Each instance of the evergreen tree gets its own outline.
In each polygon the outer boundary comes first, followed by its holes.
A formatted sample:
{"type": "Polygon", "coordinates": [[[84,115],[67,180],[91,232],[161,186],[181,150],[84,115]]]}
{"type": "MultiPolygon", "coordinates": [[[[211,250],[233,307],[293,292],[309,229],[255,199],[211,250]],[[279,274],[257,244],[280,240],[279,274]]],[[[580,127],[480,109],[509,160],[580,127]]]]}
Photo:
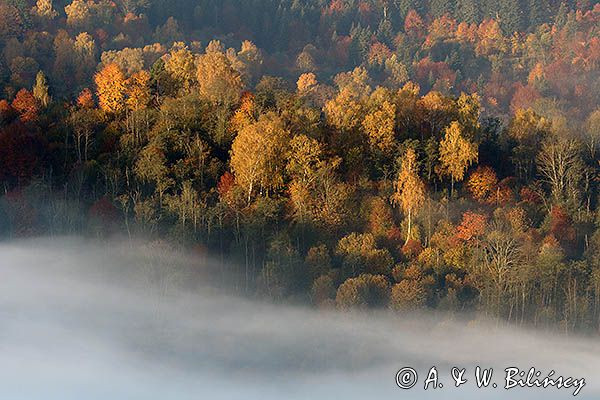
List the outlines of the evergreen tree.
{"type": "Polygon", "coordinates": [[[457,0],[456,9],[456,19],[462,22],[474,23],[480,21],[479,10],[479,6],[477,0],[457,0]]]}
{"type": "Polygon", "coordinates": [[[484,18],[496,18],[499,14],[499,4],[498,0],[483,0],[481,3],[481,17],[484,18]]]}
{"type": "Polygon", "coordinates": [[[505,35],[509,36],[516,32],[520,31],[522,29],[523,21],[523,12],[519,3],[519,0],[504,0],[500,2],[500,8],[499,12],[500,18],[500,23],[505,35]]]}
{"type": "Polygon", "coordinates": [[[528,20],[530,30],[534,31],[536,27],[546,22],[547,22],[548,16],[550,12],[550,6],[547,0],[529,0],[528,4],[528,8],[529,13],[528,20]]]}
{"type": "Polygon", "coordinates": [[[555,21],[554,21],[557,28],[563,28],[566,23],[568,18],[569,10],[569,9],[565,2],[561,2],[561,3],[558,10],[556,14],[555,21]]]}
{"type": "Polygon", "coordinates": [[[425,2],[420,0],[395,0],[396,6],[400,12],[400,16],[403,21],[410,10],[414,10],[421,15],[425,15],[425,2]]]}
{"type": "Polygon", "coordinates": [[[388,45],[393,45],[394,33],[392,24],[389,19],[383,19],[378,26],[377,35],[378,40],[388,45]]]}
{"type": "Polygon", "coordinates": [[[438,18],[446,14],[452,14],[455,7],[454,0],[430,0],[430,12],[434,17],[438,18]]]}

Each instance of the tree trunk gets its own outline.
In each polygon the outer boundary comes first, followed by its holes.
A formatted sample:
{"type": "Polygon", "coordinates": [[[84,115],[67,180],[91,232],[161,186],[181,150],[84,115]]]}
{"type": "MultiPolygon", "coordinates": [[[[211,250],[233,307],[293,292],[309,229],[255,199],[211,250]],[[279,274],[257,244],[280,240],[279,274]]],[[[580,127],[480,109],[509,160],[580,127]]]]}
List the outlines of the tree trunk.
{"type": "Polygon", "coordinates": [[[411,236],[412,226],[412,210],[409,210],[408,213],[408,228],[407,235],[405,243],[405,245],[407,245],[409,241],[411,236]]]}

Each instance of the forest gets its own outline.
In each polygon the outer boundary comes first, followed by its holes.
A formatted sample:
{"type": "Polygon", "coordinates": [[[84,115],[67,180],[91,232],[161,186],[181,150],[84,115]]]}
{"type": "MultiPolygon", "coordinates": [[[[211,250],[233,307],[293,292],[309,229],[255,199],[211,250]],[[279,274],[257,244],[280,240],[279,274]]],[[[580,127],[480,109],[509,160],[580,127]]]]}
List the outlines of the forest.
{"type": "Polygon", "coordinates": [[[222,263],[222,279],[244,295],[343,310],[384,308],[406,313],[428,310],[567,332],[600,333],[600,5],[599,1],[515,0],[169,0],[0,0],[0,238],[75,235],[104,239],[114,237],[143,238],[157,245],[185,249],[200,258],[211,257],[222,263]]]}

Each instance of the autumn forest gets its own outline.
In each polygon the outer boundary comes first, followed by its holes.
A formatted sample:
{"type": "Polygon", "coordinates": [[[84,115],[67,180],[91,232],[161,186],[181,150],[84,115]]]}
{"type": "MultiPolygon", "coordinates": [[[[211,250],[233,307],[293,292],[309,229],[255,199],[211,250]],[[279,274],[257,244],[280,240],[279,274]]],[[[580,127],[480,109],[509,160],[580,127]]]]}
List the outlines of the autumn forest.
{"type": "Polygon", "coordinates": [[[380,307],[402,313],[428,310],[466,316],[496,318],[507,323],[570,332],[600,332],[600,2],[588,0],[143,0],[0,0],[0,238],[81,235],[97,238],[139,238],[220,260],[222,278],[243,295],[342,310],[380,307]]]}

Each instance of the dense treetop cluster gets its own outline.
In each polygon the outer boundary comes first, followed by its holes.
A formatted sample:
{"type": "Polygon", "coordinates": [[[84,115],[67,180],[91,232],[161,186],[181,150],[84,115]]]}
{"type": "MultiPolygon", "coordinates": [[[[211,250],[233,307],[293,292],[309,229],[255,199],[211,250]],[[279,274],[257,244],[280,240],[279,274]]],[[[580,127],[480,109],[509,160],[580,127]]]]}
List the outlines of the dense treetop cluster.
{"type": "Polygon", "coordinates": [[[274,299],[291,299],[327,308],[388,307],[401,312],[427,308],[494,316],[516,323],[572,330],[598,330],[600,311],[600,243],[598,195],[600,143],[600,4],[591,1],[517,0],[236,0],[77,0],[70,2],[0,0],[0,236],[83,233],[105,237],[114,234],[164,239],[223,259],[223,277],[239,290],[274,299]]]}

